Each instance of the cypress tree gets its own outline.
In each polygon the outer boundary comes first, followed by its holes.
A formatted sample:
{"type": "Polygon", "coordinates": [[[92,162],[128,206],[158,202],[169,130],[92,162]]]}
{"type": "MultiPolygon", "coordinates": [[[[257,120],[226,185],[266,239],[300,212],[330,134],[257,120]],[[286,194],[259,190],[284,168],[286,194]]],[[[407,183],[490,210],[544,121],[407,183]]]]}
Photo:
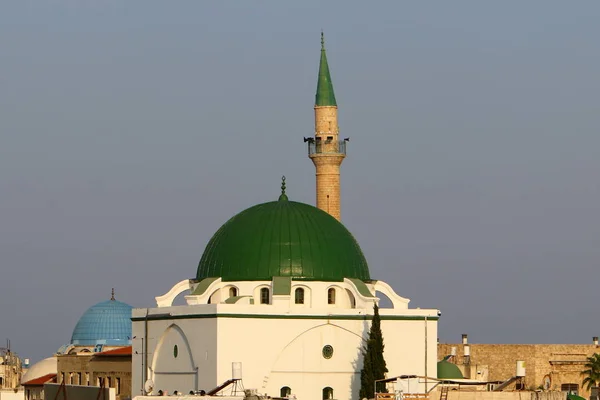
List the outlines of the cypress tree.
{"type": "MultiPolygon", "coordinates": [[[[374,397],[375,389],[375,380],[384,379],[386,372],[388,372],[383,354],[384,350],[384,344],[381,329],[381,321],[377,304],[374,304],[374,314],[367,341],[363,349],[363,367],[361,371],[361,386],[359,394],[360,399],[370,399],[374,397]]],[[[387,392],[384,383],[379,383],[376,390],[381,393],[387,392]]]]}

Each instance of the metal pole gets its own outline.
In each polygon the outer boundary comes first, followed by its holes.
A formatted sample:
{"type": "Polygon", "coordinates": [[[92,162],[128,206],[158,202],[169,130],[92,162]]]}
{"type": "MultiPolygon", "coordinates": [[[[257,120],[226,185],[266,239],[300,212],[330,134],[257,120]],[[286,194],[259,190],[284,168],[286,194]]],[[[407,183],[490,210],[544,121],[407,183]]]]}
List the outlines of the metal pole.
{"type": "Polygon", "coordinates": [[[428,333],[427,320],[427,315],[425,315],[425,366],[425,393],[427,393],[428,389],[428,381],[427,376],[428,378],[428,371],[427,367],[428,365],[427,361],[428,355],[428,346],[427,339],[428,333]]]}
{"type": "Polygon", "coordinates": [[[141,361],[141,393],[142,395],[146,394],[144,392],[144,339],[142,336],[141,341],[142,346],[141,361]]]}
{"type": "Polygon", "coordinates": [[[144,384],[147,376],[148,369],[147,364],[148,366],[148,344],[147,340],[148,336],[148,309],[146,309],[145,319],[144,326],[144,333],[143,338],[146,338],[145,345],[144,347],[144,342],[142,342],[143,344],[142,349],[143,347],[143,355],[145,370],[142,371],[142,374],[144,382],[144,384]]]}

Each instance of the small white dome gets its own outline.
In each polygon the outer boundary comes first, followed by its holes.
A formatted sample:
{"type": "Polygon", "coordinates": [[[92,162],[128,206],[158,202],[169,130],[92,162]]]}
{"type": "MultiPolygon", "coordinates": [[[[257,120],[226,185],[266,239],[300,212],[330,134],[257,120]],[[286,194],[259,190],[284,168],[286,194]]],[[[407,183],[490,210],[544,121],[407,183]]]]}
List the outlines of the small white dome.
{"type": "Polygon", "coordinates": [[[26,383],[35,379],[51,374],[57,374],[57,357],[49,357],[38,362],[29,368],[26,373],[22,376],[21,383],[26,383]]]}

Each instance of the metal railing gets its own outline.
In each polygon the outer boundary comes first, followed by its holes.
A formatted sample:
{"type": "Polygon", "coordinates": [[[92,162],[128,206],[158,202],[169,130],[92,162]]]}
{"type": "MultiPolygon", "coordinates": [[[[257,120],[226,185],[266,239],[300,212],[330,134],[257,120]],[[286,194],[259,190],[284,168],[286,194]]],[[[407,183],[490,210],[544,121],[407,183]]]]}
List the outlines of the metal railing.
{"type": "Polygon", "coordinates": [[[308,155],[319,154],[341,154],[346,155],[346,141],[344,140],[335,141],[331,140],[312,140],[308,142],[308,155]]]}

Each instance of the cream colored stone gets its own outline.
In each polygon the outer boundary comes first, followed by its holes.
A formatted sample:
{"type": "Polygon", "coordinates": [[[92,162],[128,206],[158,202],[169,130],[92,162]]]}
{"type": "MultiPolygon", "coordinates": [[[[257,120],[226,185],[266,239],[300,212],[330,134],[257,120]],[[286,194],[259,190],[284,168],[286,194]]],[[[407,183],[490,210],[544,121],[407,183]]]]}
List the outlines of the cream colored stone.
{"type": "Polygon", "coordinates": [[[314,106],[315,114],[315,136],[322,136],[333,135],[336,141],[339,131],[337,116],[337,106],[320,106],[322,107],[314,106]]]}
{"type": "Polygon", "coordinates": [[[323,107],[315,107],[315,139],[320,140],[323,151],[322,153],[309,155],[316,168],[316,206],[333,216],[338,220],[341,220],[340,177],[340,166],[346,154],[339,153],[339,129],[337,119],[337,107],[333,106],[327,106],[323,107]]]}

